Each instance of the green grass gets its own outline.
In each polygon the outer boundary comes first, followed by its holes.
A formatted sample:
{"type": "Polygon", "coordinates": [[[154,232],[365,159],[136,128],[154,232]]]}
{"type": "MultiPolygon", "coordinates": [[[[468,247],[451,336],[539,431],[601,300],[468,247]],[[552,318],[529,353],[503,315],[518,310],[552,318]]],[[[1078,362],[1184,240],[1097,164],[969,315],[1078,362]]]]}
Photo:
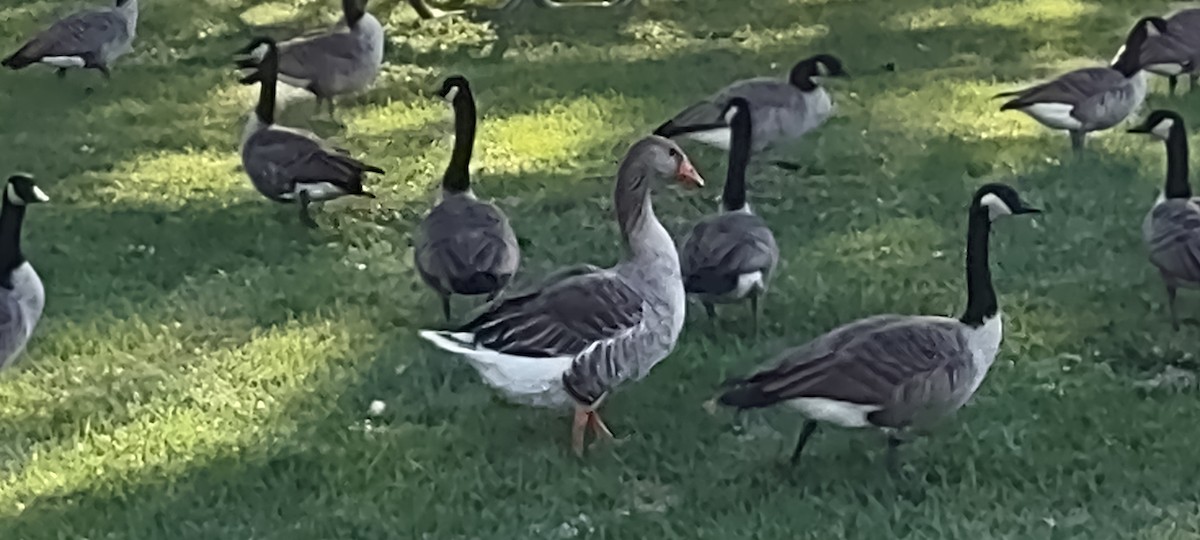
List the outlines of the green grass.
{"type": "MultiPolygon", "coordinates": [[[[44,538],[785,539],[873,538],[1200,539],[1199,440],[1195,393],[1135,388],[1169,364],[1195,370],[1198,326],[1171,333],[1160,284],[1143,256],[1138,227],[1162,179],[1162,144],[1114,132],[1093,139],[1088,160],[1069,161],[1067,140],[1017,113],[999,114],[990,94],[1067,68],[1109,59],[1135,16],[1168,8],[1158,0],[747,0],[649,0],[635,13],[522,13],[502,28],[455,19],[418,22],[403,1],[372,3],[391,31],[386,72],[375,89],[342,105],[345,130],[313,126],[389,171],[372,186],[380,199],[327,204],[316,232],[300,228],[292,210],[262,200],[240,171],[235,145],[255,90],[237,85],[228,58],[263,23],[280,36],[332,20],[333,1],[147,0],[136,49],[104,84],[94,73],[73,73],[63,82],[44,69],[0,74],[0,169],[35,172],[54,203],[30,211],[25,248],[49,290],[45,318],[20,365],[0,374],[0,539],[44,538]],[[785,259],[767,303],[764,338],[745,339],[748,320],[734,318],[732,331],[713,335],[700,309],[693,309],[677,351],[646,380],[611,398],[604,417],[625,442],[577,460],[569,454],[566,417],[501,404],[467,365],[416,340],[415,328],[439,324],[436,298],[420,284],[411,266],[411,229],[433,200],[449,149],[449,111],[432,93],[445,74],[462,72],[473,80],[483,117],[477,146],[478,192],[506,209],[524,248],[522,283],[577,261],[609,265],[618,255],[607,179],[624,147],[679,107],[736,77],[783,72],[798,58],[820,51],[835,51],[857,77],[834,84],[841,113],[815,136],[786,151],[813,165],[819,174],[798,178],[760,166],[753,175],[751,202],[775,229],[785,259]],[[942,430],[904,450],[917,495],[900,496],[883,472],[880,436],[823,429],[800,470],[782,465],[800,424],[782,413],[748,414],[744,429],[702,407],[719,381],[840,323],[879,312],[953,314],[963,306],[962,254],[967,197],[976,186],[993,179],[1012,183],[1047,214],[1000,224],[993,236],[996,281],[1007,317],[1002,355],[976,399],[942,430]],[[366,417],[376,398],[389,405],[379,418],[366,417]]],[[[688,150],[711,184],[702,194],[660,194],[657,212],[675,233],[712,209],[724,171],[724,155],[690,145],[688,150]]],[[[68,5],[37,0],[0,10],[0,48],[6,50],[68,5]]],[[[1157,80],[1148,106],[1174,108],[1200,123],[1195,97],[1168,98],[1157,80]]],[[[308,125],[311,102],[300,102],[283,116],[289,124],[308,125]]],[[[1180,312],[1195,315],[1200,298],[1184,293],[1180,312]]]]}

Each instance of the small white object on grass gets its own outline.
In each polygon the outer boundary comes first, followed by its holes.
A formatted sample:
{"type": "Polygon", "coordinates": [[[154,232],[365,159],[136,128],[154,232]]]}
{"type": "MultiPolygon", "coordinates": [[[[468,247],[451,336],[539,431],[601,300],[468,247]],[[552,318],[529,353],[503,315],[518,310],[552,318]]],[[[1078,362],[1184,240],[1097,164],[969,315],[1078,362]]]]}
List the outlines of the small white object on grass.
{"type": "Polygon", "coordinates": [[[369,414],[373,416],[378,416],[382,414],[386,409],[386,405],[383,401],[379,400],[375,400],[370,403],[369,409],[369,414]]]}

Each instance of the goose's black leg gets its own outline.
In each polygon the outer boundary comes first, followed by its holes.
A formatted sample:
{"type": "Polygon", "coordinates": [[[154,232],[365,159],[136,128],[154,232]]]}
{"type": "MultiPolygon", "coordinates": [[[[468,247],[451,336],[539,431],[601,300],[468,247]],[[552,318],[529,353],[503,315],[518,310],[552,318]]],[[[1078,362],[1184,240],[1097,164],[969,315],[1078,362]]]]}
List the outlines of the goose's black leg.
{"type": "Polygon", "coordinates": [[[754,336],[757,337],[759,333],[759,294],[756,292],[751,293],[749,298],[752,314],[752,331],[754,336]]]}
{"type": "Polygon", "coordinates": [[[715,321],[717,316],[715,309],[715,307],[712,303],[708,302],[702,302],[705,308],[707,315],[711,320],[715,321]]]}
{"type": "Polygon", "coordinates": [[[1166,283],[1166,287],[1168,299],[1168,305],[1173,329],[1179,332],[1180,326],[1176,309],[1176,298],[1177,288],[1170,283],[1166,283]]]}
{"type": "Polygon", "coordinates": [[[1197,80],[1200,79],[1200,73],[1193,72],[1189,74],[1189,86],[1188,91],[1189,95],[1193,90],[1194,92],[1197,82],[1197,80]]]}
{"type": "Polygon", "coordinates": [[[65,68],[61,68],[61,67],[56,69],[56,74],[59,79],[63,79],[65,78],[67,73],[67,69],[65,68]]]}
{"type": "Polygon", "coordinates": [[[106,66],[102,65],[96,65],[96,69],[101,72],[101,73],[106,80],[111,80],[111,75],[110,70],[106,66]]]}
{"type": "Polygon", "coordinates": [[[1076,154],[1080,154],[1083,152],[1085,144],[1085,132],[1081,131],[1073,130],[1070,133],[1072,148],[1076,154]]]}
{"type": "Polygon", "coordinates": [[[889,473],[895,478],[899,478],[898,448],[904,442],[894,436],[888,436],[885,460],[886,467],[889,473]]]}
{"type": "Polygon", "coordinates": [[[309,209],[311,202],[308,192],[304,190],[300,190],[298,193],[297,198],[299,209],[299,215],[301,223],[310,228],[317,228],[318,226],[315,220],[311,217],[309,209]]]}
{"type": "Polygon", "coordinates": [[[1176,92],[1176,88],[1178,83],[1178,75],[1170,75],[1168,79],[1169,81],[1169,95],[1174,96],[1176,92]]]}
{"type": "Polygon", "coordinates": [[[808,440],[816,430],[818,426],[817,422],[809,419],[804,425],[799,436],[796,447],[795,448],[790,459],[792,466],[798,464],[803,450],[808,440]]]}

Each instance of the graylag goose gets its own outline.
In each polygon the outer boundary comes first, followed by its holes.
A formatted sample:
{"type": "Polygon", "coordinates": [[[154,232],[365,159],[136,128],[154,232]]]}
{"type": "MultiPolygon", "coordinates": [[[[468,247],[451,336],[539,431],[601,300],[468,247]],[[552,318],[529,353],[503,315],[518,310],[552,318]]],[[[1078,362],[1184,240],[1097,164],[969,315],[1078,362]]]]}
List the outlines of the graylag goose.
{"type": "Polygon", "coordinates": [[[1195,87],[1200,68],[1200,8],[1192,8],[1179,11],[1166,17],[1168,32],[1148,37],[1142,48],[1140,59],[1145,71],[1169,78],[1169,93],[1174,96],[1179,76],[1187,75],[1190,80],[1189,92],[1195,87]]]}
{"type": "Polygon", "coordinates": [[[651,200],[651,184],[661,178],[676,177],[681,183],[698,186],[704,183],[684,153],[673,141],[652,135],[633,144],[620,164],[613,198],[624,250],[623,259],[611,268],[595,271],[578,269],[527,293],[499,300],[477,318],[451,331],[420,330],[420,335],[442,349],[464,356],[488,384],[514,402],[531,406],[575,409],[571,443],[576,455],[582,455],[587,427],[604,439],[612,436],[596,411],[603,401],[619,384],[643,378],[672,351],[684,322],[686,298],[681,279],[678,255],[670,235],[656,217],[651,200]]]}
{"type": "Polygon", "coordinates": [[[731,127],[732,132],[727,177],[722,196],[722,212],[696,223],[679,252],[685,291],[701,300],[710,318],[716,317],[714,304],[735,302],[749,298],[755,334],[758,327],[758,303],[778,262],[779,251],[772,233],[762,218],[753,213],[746,199],[746,171],[750,156],[753,128],[749,104],[744,98],[736,97],[730,100],[724,115],[731,127]]]}
{"type": "Polygon", "coordinates": [[[517,240],[505,214],[492,204],[477,199],[471,187],[469,167],[476,133],[476,106],[468,81],[459,75],[445,79],[440,92],[441,97],[451,104],[455,113],[455,143],[450,162],[442,178],[442,199],[419,224],[414,252],[415,264],[420,276],[440,296],[444,317],[448,322],[451,318],[450,295],[486,295],[489,302],[507,286],[518,269],[520,254],[517,240]]]}
{"type": "MultiPolygon", "coordinates": [[[[818,54],[797,63],[791,70],[787,78],[759,77],[737,81],[685,109],[655,129],[654,134],[665,137],[690,139],[728,151],[730,147],[729,127],[723,116],[730,99],[740,97],[750,102],[753,129],[752,149],[756,154],[778,143],[798,138],[822,125],[836,111],[831,96],[819,82],[825,77],[848,76],[840,60],[830,54],[818,54]]],[[[793,164],[781,162],[779,164],[794,168],[793,164]]]]}
{"type": "Polygon", "coordinates": [[[1078,154],[1083,150],[1087,133],[1111,128],[1121,122],[1143,102],[1146,94],[1146,79],[1142,74],[1141,49],[1148,37],[1166,32],[1166,23],[1161,17],[1147,17],[1138,21],[1130,31],[1124,45],[1111,66],[1079,69],[1065,74],[1051,81],[1020,90],[1001,93],[995,96],[1013,98],[1001,106],[1000,111],[1016,110],[1025,113],[1051,129],[1067,130],[1070,134],[1073,150],[1078,154]]]}
{"type": "Polygon", "coordinates": [[[0,212],[0,368],[11,365],[21,354],[41,317],[45,301],[43,284],[35,270],[25,258],[21,248],[21,233],[26,207],[30,204],[48,202],[48,198],[27,174],[15,174],[8,179],[0,212]]]}
{"type": "Polygon", "coordinates": [[[351,157],[347,151],[330,145],[311,132],[276,125],[274,119],[277,51],[274,41],[268,38],[259,38],[255,44],[265,46],[266,51],[257,72],[240,80],[244,84],[260,83],[259,100],[245,127],[241,144],[241,156],[244,169],[258,191],[272,201],[298,204],[301,222],[310,227],[318,226],[309,213],[309,206],[312,202],[325,201],[348,195],[352,195],[374,198],[373,194],[364,190],[363,179],[367,172],[383,174],[383,170],[351,157]]]}
{"type": "Polygon", "coordinates": [[[1176,310],[1176,292],[1178,288],[1200,288],[1200,199],[1194,198],[1189,183],[1189,153],[1187,135],[1182,117],[1173,111],[1157,110],[1152,112],[1144,123],[1128,131],[1132,133],[1143,133],[1166,142],[1167,172],[1163,190],[1144,219],[1142,229],[1144,241],[1148,249],[1150,261],[1159,271],[1167,291],[1169,309],[1173,328],[1179,330],[1179,322],[1176,310]]]}
{"type": "Polygon", "coordinates": [[[961,317],[878,315],[843,325],[799,347],[785,351],[766,368],[745,378],[725,382],[730,388],[719,397],[719,403],[742,410],[785,404],[807,418],[792,456],[793,463],[798,462],[804,446],[821,421],[848,428],[874,427],[888,433],[887,469],[896,474],[896,450],[907,432],[925,427],[960,408],[979,389],[1001,345],[1002,329],[1000,313],[989,270],[988,239],[992,222],[1004,216],[1039,212],[1025,205],[1015,190],[1003,184],[987,184],[976,191],[969,209],[966,257],[967,306],[961,317]]]}
{"type": "Polygon", "coordinates": [[[65,76],[67,68],[85,68],[99,70],[107,79],[110,75],[109,66],[117,59],[131,50],[136,31],[138,16],[138,0],[116,0],[114,7],[94,9],[73,14],[56,22],[32,38],[10,56],[0,61],[0,65],[16,70],[21,69],[35,63],[41,63],[55,67],[59,76],[65,76]]]}
{"type": "MultiPolygon", "coordinates": [[[[343,22],[327,32],[297,38],[279,43],[278,79],[288,85],[307,90],[315,96],[318,113],[322,102],[327,100],[330,117],[334,117],[334,97],[364,90],[376,80],[381,68],[384,49],[384,31],[379,21],[366,10],[367,0],[343,0],[343,22]]],[[[253,42],[238,53],[251,55],[236,62],[239,68],[253,71],[259,67],[263,51],[259,43],[253,42]]]]}

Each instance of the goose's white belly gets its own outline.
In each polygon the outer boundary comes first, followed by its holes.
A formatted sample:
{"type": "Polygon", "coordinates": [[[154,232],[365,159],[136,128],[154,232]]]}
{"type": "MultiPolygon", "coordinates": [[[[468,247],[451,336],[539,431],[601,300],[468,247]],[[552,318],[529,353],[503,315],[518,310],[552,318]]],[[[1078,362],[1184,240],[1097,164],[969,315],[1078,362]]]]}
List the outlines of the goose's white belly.
{"type": "Polygon", "coordinates": [[[0,358],[0,366],[7,365],[23,351],[41,316],[44,306],[44,288],[39,276],[29,263],[25,262],[13,271],[12,280],[13,287],[12,291],[5,291],[10,298],[15,300],[20,313],[16,318],[20,322],[19,326],[4,328],[12,334],[0,336],[0,343],[5,344],[4,358],[0,358]]]}
{"type": "Polygon", "coordinates": [[[867,418],[870,413],[880,410],[880,406],[859,404],[824,398],[798,398],[786,401],[788,406],[797,410],[807,418],[848,428],[855,428],[868,427],[872,425],[867,418]]]}
{"type": "Polygon", "coordinates": [[[982,383],[994,361],[999,350],[1002,339],[1002,315],[998,312],[992,318],[985,320],[983,325],[978,328],[966,330],[967,340],[975,366],[974,375],[968,386],[964,401],[974,394],[982,383]]]}

